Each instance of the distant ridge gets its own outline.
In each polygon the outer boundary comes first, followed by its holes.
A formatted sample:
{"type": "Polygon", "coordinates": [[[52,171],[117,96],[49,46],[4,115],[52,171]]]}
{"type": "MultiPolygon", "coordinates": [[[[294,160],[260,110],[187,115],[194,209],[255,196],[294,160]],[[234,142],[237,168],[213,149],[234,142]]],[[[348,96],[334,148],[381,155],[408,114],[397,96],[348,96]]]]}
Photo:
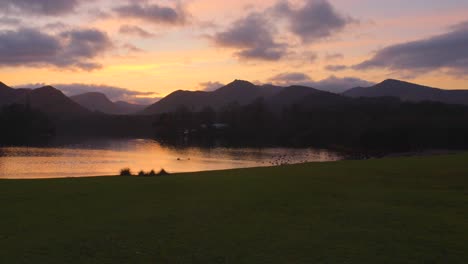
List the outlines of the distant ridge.
{"type": "Polygon", "coordinates": [[[0,83],[0,106],[3,106],[13,104],[29,104],[33,109],[37,109],[47,114],[64,116],[77,115],[84,115],[89,113],[89,111],[71,100],[60,91],[52,86],[46,86],[36,89],[15,89],[8,86],[3,83],[0,83]]]}
{"type": "Polygon", "coordinates": [[[122,114],[135,114],[141,111],[147,107],[148,107],[148,105],[134,104],[123,101],[118,101],[113,103],[118,107],[122,114]]]}
{"type": "Polygon", "coordinates": [[[137,105],[124,102],[112,102],[105,94],[97,92],[91,92],[82,94],[69,97],[77,103],[91,111],[96,111],[108,114],[126,115],[135,113],[145,108],[146,106],[137,105]]]}
{"type": "Polygon", "coordinates": [[[267,104],[278,109],[288,105],[298,105],[303,107],[326,106],[332,106],[350,102],[351,98],[368,97],[395,97],[405,101],[419,102],[424,101],[432,101],[450,104],[459,104],[468,105],[468,90],[445,90],[416,84],[392,79],[389,79],[370,87],[356,87],[345,92],[340,95],[315,89],[310,87],[294,85],[287,87],[268,85],[256,85],[250,82],[242,80],[236,80],[212,92],[200,91],[175,91],[159,101],[149,106],[138,105],[125,102],[112,102],[102,93],[93,92],[79,95],[69,98],[57,89],[51,86],[47,86],[36,89],[18,89],[12,88],[0,81],[0,106],[17,103],[24,104],[28,103],[33,107],[50,114],[61,115],[82,115],[96,111],[107,114],[137,114],[150,115],[174,111],[183,105],[192,111],[199,111],[206,107],[210,107],[216,110],[233,103],[240,105],[249,104],[260,98],[267,104]]]}
{"type": "Polygon", "coordinates": [[[236,80],[212,92],[198,91],[176,91],[145,109],[142,113],[148,115],[175,111],[179,106],[184,106],[193,111],[198,111],[205,107],[210,107],[214,109],[218,109],[232,103],[236,103],[240,105],[245,105],[251,103],[259,98],[263,98],[266,104],[281,106],[296,103],[308,106],[313,102],[317,104],[321,102],[331,104],[343,100],[344,96],[318,90],[310,87],[300,86],[283,87],[270,85],[256,85],[247,81],[240,80],[236,80]]]}
{"type": "Polygon", "coordinates": [[[89,113],[89,111],[73,101],[69,98],[65,96],[62,92],[55,88],[51,86],[46,86],[37,89],[31,90],[22,98],[20,102],[25,103],[29,103],[33,109],[38,109],[48,114],[59,115],[84,115],[89,113]]]}
{"type": "Polygon", "coordinates": [[[392,79],[389,79],[370,87],[357,87],[344,92],[343,95],[356,98],[361,97],[397,97],[404,101],[414,101],[412,102],[431,101],[440,102],[450,104],[461,104],[468,105],[468,90],[445,90],[416,84],[392,79]]]}

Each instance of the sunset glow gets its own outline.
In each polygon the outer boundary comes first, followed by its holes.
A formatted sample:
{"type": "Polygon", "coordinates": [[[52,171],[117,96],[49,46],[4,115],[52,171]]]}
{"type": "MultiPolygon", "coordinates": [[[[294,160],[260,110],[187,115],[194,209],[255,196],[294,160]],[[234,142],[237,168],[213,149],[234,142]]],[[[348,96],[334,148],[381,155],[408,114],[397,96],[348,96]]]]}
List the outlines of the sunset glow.
{"type": "MultiPolygon", "coordinates": [[[[412,1],[330,0],[264,1],[257,3],[250,1],[229,1],[222,4],[218,1],[208,0],[165,1],[94,1],[76,0],[57,4],[54,8],[46,7],[34,1],[29,6],[13,1],[0,1],[1,14],[0,19],[0,80],[11,86],[22,86],[36,84],[72,84],[105,85],[153,94],[147,96],[158,98],[177,90],[202,90],[206,83],[226,84],[235,79],[243,79],[258,83],[271,83],[275,76],[291,73],[301,73],[311,77],[298,82],[315,82],[334,76],[338,78],[351,77],[373,83],[389,78],[397,78],[445,89],[468,89],[467,64],[460,62],[409,68],[398,70],[399,65],[386,65],[379,61],[377,67],[359,68],[353,67],[370,59],[382,49],[398,44],[429,40],[433,37],[446,35],[456,31],[466,42],[468,2],[459,0],[439,1],[412,1]],[[90,36],[90,29],[101,35],[90,36]],[[47,41],[57,41],[59,47],[47,41]],[[81,44],[69,44],[74,41],[81,44]]],[[[462,61],[466,62],[468,55],[460,54],[462,61]]]]}

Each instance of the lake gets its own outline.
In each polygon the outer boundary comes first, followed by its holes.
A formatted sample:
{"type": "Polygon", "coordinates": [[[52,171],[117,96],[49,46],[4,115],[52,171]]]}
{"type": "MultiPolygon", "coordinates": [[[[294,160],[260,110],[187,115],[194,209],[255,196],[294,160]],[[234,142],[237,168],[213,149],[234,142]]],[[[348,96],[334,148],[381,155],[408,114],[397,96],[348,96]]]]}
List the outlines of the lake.
{"type": "Polygon", "coordinates": [[[149,171],[153,169],[157,172],[163,168],[170,173],[180,172],[188,172],[242,168],[311,162],[337,161],[345,157],[333,151],[316,149],[268,148],[229,148],[217,147],[211,148],[191,147],[179,148],[162,145],[156,141],[145,139],[135,139],[101,140],[89,140],[78,143],[47,147],[0,147],[0,178],[20,179],[33,178],[54,178],[117,175],[121,169],[126,167],[131,168],[132,172],[137,174],[139,170],[149,171]]]}

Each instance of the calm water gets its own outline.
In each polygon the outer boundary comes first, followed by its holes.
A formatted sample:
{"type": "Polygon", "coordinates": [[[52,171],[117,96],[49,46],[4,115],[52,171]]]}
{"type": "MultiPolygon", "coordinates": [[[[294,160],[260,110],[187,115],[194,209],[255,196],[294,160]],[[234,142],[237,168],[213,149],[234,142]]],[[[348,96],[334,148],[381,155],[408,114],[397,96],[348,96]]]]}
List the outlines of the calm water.
{"type": "Polygon", "coordinates": [[[0,178],[38,178],[77,177],[111,175],[116,175],[123,167],[129,167],[135,173],[142,169],[146,171],[153,169],[158,171],[162,168],[170,172],[187,172],[276,165],[280,163],[292,163],[333,161],[343,158],[340,154],[325,150],[307,149],[271,148],[258,149],[254,148],[175,148],[164,146],[153,140],[99,140],[67,145],[59,147],[10,147],[0,148],[0,178]]]}

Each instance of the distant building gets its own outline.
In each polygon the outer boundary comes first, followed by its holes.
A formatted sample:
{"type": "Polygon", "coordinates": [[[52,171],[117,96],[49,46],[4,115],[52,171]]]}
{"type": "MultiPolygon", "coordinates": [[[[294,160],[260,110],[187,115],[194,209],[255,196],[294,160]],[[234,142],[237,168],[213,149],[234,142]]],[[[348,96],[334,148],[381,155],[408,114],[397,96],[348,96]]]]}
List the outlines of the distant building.
{"type": "Polygon", "coordinates": [[[212,127],[216,129],[224,129],[229,127],[229,125],[225,123],[216,123],[212,124],[212,127]]]}

